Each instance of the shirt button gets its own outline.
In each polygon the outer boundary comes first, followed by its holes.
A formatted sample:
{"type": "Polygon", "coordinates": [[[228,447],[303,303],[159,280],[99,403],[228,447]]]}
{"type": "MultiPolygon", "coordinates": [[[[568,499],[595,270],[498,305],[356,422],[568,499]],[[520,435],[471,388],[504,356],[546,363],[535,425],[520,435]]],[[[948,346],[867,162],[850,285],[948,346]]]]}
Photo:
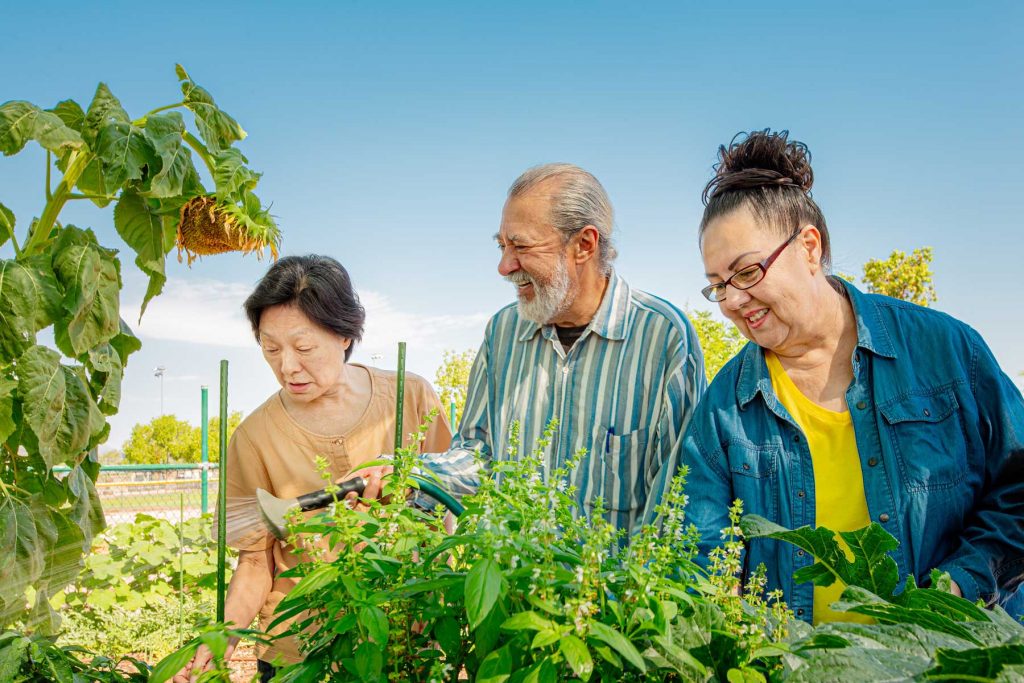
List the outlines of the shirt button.
{"type": "Polygon", "coordinates": [[[749,464],[745,463],[742,466],[743,469],[749,471],[751,468],[749,464]]]}
{"type": "Polygon", "coordinates": [[[799,443],[801,439],[800,434],[795,434],[797,435],[793,435],[792,439],[793,443],[799,443]]]}
{"type": "Polygon", "coordinates": [[[803,498],[805,497],[805,493],[803,490],[799,490],[797,494],[799,498],[803,498]]]}
{"type": "Polygon", "coordinates": [[[879,521],[883,523],[887,523],[890,519],[890,517],[887,513],[883,513],[879,515],[879,521]]]}
{"type": "Polygon", "coordinates": [[[797,555],[801,557],[802,557],[805,555],[805,551],[801,549],[797,551],[797,555]]]}
{"type": "Polygon", "coordinates": [[[867,462],[867,463],[870,467],[874,467],[878,464],[878,460],[876,458],[872,457],[867,462]]]}
{"type": "Polygon", "coordinates": [[[864,410],[867,406],[867,404],[865,401],[861,400],[856,403],[856,408],[860,410],[864,410]]]}
{"type": "Polygon", "coordinates": [[[928,409],[924,409],[923,411],[923,415],[926,417],[928,417],[930,416],[930,412],[928,409]]]}
{"type": "Polygon", "coordinates": [[[804,613],[804,609],[800,608],[802,609],[797,609],[796,612],[797,616],[802,616],[804,613]]]}

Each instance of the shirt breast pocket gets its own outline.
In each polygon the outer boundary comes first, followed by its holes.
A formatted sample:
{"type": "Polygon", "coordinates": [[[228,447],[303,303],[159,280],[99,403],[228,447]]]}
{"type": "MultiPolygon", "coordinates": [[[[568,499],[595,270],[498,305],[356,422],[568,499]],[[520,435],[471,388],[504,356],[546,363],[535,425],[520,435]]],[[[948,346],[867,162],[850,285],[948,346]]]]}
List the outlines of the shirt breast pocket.
{"type": "Polygon", "coordinates": [[[881,405],[879,409],[885,421],[893,450],[896,455],[906,487],[911,491],[933,491],[955,487],[964,481],[967,473],[967,444],[957,399],[951,387],[935,391],[905,396],[881,405]]]}
{"type": "MultiPolygon", "coordinates": [[[[745,514],[757,514],[778,522],[779,477],[777,471],[780,450],[778,446],[770,444],[756,444],[740,439],[732,439],[725,446],[730,471],[734,497],[743,500],[745,514]]],[[[699,495],[698,491],[691,495],[699,495]]]]}
{"type": "Polygon", "coordinates": [[[608,434],[603,470],[605,507],[611,510],[631,510],[637,508],[644,499],[646,470],[647,429],[639,429],[623,435],[608,434]]]}

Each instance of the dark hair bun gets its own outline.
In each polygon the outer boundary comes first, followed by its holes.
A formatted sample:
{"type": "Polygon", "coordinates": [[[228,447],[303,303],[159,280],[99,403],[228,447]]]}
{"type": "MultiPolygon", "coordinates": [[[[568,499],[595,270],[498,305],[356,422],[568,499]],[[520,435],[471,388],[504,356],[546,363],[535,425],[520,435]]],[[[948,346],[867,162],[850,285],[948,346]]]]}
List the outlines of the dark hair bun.
{"type": "Polygon", "coordinates": [[[808,194],[813,184],[813,175],[810,152],[802,142],[788,140],[789,132],[785,130],[773,133],[768,129],[761,131],[737,134],[727,147],[723,145],[719,147],[719,161],[715,167],[716,176],[705,186],[703,198],[705,206],[710,199],[725,192],[763,187],[797,187],[808,194]]]}

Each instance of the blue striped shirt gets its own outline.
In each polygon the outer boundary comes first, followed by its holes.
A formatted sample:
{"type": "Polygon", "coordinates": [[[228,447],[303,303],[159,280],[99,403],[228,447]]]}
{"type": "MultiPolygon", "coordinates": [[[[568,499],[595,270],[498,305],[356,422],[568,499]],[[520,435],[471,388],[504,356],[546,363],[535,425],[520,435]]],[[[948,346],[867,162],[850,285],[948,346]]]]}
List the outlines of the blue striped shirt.
{"type": "Polygon", "coordinates": [[[477,490],[480,469],[473,452],[479,450],[483,462],[506,458],[511,424],[519,422],[521,450],[530,453],[553,417],[559,425],[544,462],[544,478],[583,448],[588,452],[571,476],[582,510],[589,512],[598,496],[603,498],[608,520],[618,528],[632,531],[653,520],[655,508],[678,466],[683,434],[695,406],[706,386],[703,358],[693,326],[679,310],[663,299],[630,288],[623,279],[613,274],[601,303],[589,325],[571,349],[565,353],[553,325],[545,326],[520,318],[515,303],[502,309],[488,323],[483,342],[471,371],[464,414],[448,453],[422,455],[424,462],[451,492],[461,496],[477,490]]]}

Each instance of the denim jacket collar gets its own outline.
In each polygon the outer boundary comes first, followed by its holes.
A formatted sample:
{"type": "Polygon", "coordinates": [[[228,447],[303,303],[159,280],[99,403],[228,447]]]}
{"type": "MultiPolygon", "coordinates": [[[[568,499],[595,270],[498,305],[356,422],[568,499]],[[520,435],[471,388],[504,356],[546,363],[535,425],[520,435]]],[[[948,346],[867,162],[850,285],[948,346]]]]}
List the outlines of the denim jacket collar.
{"type": "MultiPolygon", "coordinates": [[[[625,339],[631,296],[631,290],[625,280],[613,272],[609,277],[608,285],[598,309],[588,325],[589,330],[609,340],[621,340],[625,339]]],[[[519,328],[517,337],[519,341],[528,341],[542,328],[544,338],[550,340],[556,338],[555,325],[541,325],[533,321],[520,319],[519,328]]]]}
{"type": "MultiPolygon", "coordinates": [[[[867,296],[850,283],[839,279],[851,302],[856,320],[858,340],[857,347],[886,358],[897,358],[896,353],[888,329],[877,308],[877,304],[869,300],[867,296]]],[[[773,395],[771,382],[762,347],[749,342],[741,351],[740,366],[737,376],[737,397],[741,408],[746,407],[760,391],[767,397],[773,395]]]]}

